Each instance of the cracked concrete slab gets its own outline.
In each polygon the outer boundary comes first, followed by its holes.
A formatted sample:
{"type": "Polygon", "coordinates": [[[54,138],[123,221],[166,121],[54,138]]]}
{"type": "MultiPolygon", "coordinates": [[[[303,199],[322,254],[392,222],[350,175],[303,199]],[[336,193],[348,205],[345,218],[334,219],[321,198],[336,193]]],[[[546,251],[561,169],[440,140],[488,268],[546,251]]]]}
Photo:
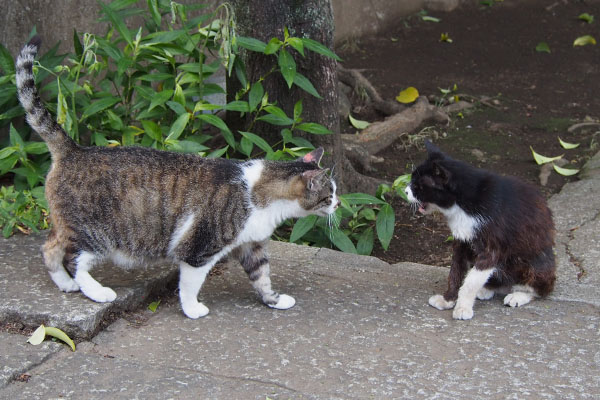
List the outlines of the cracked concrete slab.
{"type": "Polygon", "coordinates": [[[54,354],[61,350],[62,344],[47,341],[38,346],[33,346],[27,343],[27,337],[20,335],[0,332],[0,342],[2,345],[2,351],[0,351],[0,388],[4,387],[10,382],[18,378],[22,374],[41,364],[54,354]]]}
{"type": "MultiPolygon", "coordinates": [[[[88,341],[80,342],[75,354],[63,345],[46,342],[40,349],[25,344],[26,337],[0,334],[3,374],[0,383],[0,398],[177,399],[213,398],[280,399],[429,398],[446,399],[467,398],[532,399],[544,398],[595,399],[600,392],[600,336],[599,255],[600,175],[588,167],[588,178],[567,185],[550,200],[557,230],[558,281],[552,296],[515,309],[503,306],[501,297],[476,302],[474,320],[453,321],[451,311],[439,311],[427,305],[428,297],[445,289],[448,269],[409,263],[388,264],[375,258],[350,255],[329,250],[273,242],[270,246],[273,285],[276,290],[294,296],[297,302],[291,310],[273,310],[260,303],[241,267],[235,261],[222,265],[220,274],[210,276],[199,296],[211,313],[198,321],[185,318],[175,297],[167,297],[154,314],[142,307],[136,313],[141,317],[134,323],[121,318],[88,341]],[[28,383],[14,380],[15,376],[24,372],[30,375],[28,383]]],[[[79,294],[61,294],[47,276],[39,254],[41,235],[4,240],[0,249],[0,319],[21,317],[28,325],[49,321],[62,328],[82,319],[88,337],[99,329],[98,321],[114,306],[95,304],[79,294]]],[[[175,269],[165,268],[141,272],[156,276],[125,274],[127,280],[120,282],[115,270],[98,278],[116,287],[125,307],[144,305],[149,294],[177,275],[175,269]]]]}
{"type": "Polygon", "coordinates": [[[27,326],[35,327],[43,323],[49,326],[59,327],[74,338],[89,338],[97,332],[102,321],[110,312],[134,309],[146,303],[152,294],[163,289],[168,282],[176,278],[178,270],[170,265],[157,265],[142,269],[124,271],[113,266],[109,266],[94,271],[93,275],[98,281],[113,288],[117,293],[117,300],[112,303],[95,303],[80,293],[62,293],[51,280],[43,263],[40,248],[44,241],[47,233],[27,235],[16,235],[8,239],[2,239],[0,247],[0,291],[2,298],[0,305],[0,324],[4,322],[17,321],[27,326]]]}
{"type": "Polygon", "coordinates": [[[0,397],[115,399],[124,398],[218,398],[271,399],[460,398],[562,398],[593,399],[600,391],[600,350],[597,345],[600,314],[596,307],[583,303],[543,300],[535,301],[525,307],[514,309],[503,306],[500,298],[476,303],[474,320],[454,321],[450,311],[439,311],[427,305],[428,295],[444,289],[447,269],[403,263],[394,265],[381,264],[375,276],[361,270],[373,260],[361,257],[346,259],[347,264],[339,264],[340,258],[325,253],[319,261],[290,267],[278,261],[273,262],[273,282],[278,289],[297,298],[297,306],[287,311],[269,309],[258,301],[242,269],[236,264],[227,264],[222,274],[210,277],[200,296],[212,312],[200,321],[184,318],[176,300],[161,305],[156,313],[144,312],[148,319],[144,325],[134,325],[123,319],[117,321],[88,342],[80,344],[76,353],[66,350],[30,371],[29,383],[14,382],[0,391],[0,397]]]}

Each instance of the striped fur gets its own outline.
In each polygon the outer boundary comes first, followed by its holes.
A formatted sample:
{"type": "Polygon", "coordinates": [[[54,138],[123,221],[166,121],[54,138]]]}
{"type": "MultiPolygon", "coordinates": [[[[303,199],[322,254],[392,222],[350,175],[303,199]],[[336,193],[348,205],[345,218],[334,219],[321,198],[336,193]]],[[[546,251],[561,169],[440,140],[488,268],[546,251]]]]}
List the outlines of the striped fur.
{"type": "Polygon", "coordinates": [[[91,276],[90,271],[108,261],[130,268],[155,260],[168,260],[180,264],[180,299],[184,313],[192,319],[207,315],[208,309],[196,299],[207,274],[218,261],[232,252],[237,256],[263,302],[271,307],[283,309],[295,305],[292,297],[278,294],[271,287],[268,259],[265,244],[277,226],[285,219],[315,214],[325,216],[334,212],[338,204],[334,183],[318,164],[324,150],[317,149],[301,159],[290,162],[273,162],[262,160],[243,162],[221,159],[208,159],[195,155],[167,152],[138,147],[90,148],[77,145],[53,119],[43,105],[34,83],[33,64],[40,42],[36,36],[23,49],[16,63],[18,96],[26,112],[27,120],[47,143],[52,156],[52,164],[46,180],[46,195],[51,212],[52,229],[43,249],[45,262],[51,277],[60,289],[67,292],[80,290],[90,299],[100,302],[113,301],[117,295],[112,289],[103,286],[91,276]]]}

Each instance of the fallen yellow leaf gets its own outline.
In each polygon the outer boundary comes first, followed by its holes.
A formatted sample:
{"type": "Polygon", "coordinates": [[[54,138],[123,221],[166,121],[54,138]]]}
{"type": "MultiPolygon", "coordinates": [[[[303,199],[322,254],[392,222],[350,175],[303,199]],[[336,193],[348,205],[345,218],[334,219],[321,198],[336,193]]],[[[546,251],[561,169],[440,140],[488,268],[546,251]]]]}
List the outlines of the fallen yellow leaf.
{"type": "Polygon", "coordinates": [[[411,103],[415,101],[419,96],[419,93],[417,89],[413,87],[408,87],[399,93],[399,94],[396,98],[397,101],[404,104],[411,103]]]}

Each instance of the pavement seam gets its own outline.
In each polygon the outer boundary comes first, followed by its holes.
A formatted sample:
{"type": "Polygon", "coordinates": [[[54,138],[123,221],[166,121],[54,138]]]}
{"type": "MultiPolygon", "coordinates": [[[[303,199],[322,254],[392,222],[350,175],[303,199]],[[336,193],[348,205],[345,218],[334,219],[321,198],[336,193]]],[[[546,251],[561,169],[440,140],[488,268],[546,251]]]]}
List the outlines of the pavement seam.
{"type": "Polygon", "coordinates": [[[63,349],[59,349],[58,351],[50,353],[45,356],[38,361],[37,362],[33,362],[25,367],[15,372],[7,379],[5,383],[0,383],[0,389],[4,389],[14,382],[16,382],[18,377],[42,365],[53,358],[57,356],[63,349]]]}
{"type": "Polygon", "coordinates": [[[578,269],[577,280],[580,281],[587,273],[587,272],[583,265],[583,260],[574,255],[571,249],[571,242],[575,240],[575,235],[576,231],[583,227],[587,224],[591,222],[596,221],[600,216],[600,209],[592,218],[585,220],[579,225],[568,230],[567,236],[568,240],[564,243],[565,251],[569,258],[570,263],[578,269]]]}

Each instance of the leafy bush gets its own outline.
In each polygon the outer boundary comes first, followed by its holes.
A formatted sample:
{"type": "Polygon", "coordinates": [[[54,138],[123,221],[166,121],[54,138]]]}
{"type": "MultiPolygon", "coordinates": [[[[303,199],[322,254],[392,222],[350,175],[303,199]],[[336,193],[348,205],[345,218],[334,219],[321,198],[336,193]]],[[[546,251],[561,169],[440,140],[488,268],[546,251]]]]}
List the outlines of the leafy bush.
{"type": "MultiPolygon", "coordinates": [[[[115,0],[108,4],[100,2],[103,21],[109,22],[109,28],[105,36],[73,33],[74,52],[64,55],[57,54],[58,45],[39,57],[34,66],[34,73],[46,106],[56,117],[57,121],[76,142],[99,146],[138,145],[172,151],[196,153],[208,157],[249,157],[259,154],[270,160],[295,159],[314,148],[308,140],[294,135],[299,131],[315,134],[331,134],[327,128],[319,124],[303,121],[302,100],[296,103],[290,117],[270,99],[261,82],[271,74],[280,75],[290,88],[294,85],[319,98],[318,91],[307,78],[297,71],[294,57],[303,56],[307,50],[337,59],[336,55],[323,45],[310,39],[293,37],[284,28],[284,39],[273,38],[267,43],[251,38],[236,36],[234,23],[226,2],[213,12],[201,13],[203,6],[180,4],[166,0],[147,0],[147,8],[136,7],[137,0],[115,0]],[[240,48],[273,56],[273,68],[255,82],[248,81],[239,53],[240,48]],[[238,78],[242,88],[228,104],[212,104],[207,96],[225,93],[222,87],[209,81],[220,70],[238,78]],[[281,127],[281,141],[273,147],[251,129],[257,120],[281,127]],[[239,113],[251,121],[246,131],[232,132],[221,117],[220,111],[239,113]],[[131,16],[143,21],[139,30],[130,30],[125,22],[131,16]]],[[[44,228],[45,219],[35,219],[46,211],[36,199],[43,199],[42,185],[49,165],[49,153],[44,143],[30,140],[31,132],[25,128],[21,133],[13,126],[21,126],[20,118],[24,113],[16,98],[14,59],[0,43],[0,127],[10,124],[10,143],[0,151],[0,175],[12,173],[15,190],[6,195],[15,199],[0,222],[8,232],[21,225],[32,229],[37,220],[44,228]],[[22,211],[15,214],[8,210],[16,207],[22,211]]],[[[383,197],[386,188],[377,197],[361,194],[342,195],[342,206],[335,214],[336,221],[341,221],[340,229],[324,219],[310,217],[298,221],[291,232],[291,240],[323,245],[333,244],[342,250],[367,254],[371,253],[375,233],[385,249],[393,234],[393,210],[383,197]]]]}

